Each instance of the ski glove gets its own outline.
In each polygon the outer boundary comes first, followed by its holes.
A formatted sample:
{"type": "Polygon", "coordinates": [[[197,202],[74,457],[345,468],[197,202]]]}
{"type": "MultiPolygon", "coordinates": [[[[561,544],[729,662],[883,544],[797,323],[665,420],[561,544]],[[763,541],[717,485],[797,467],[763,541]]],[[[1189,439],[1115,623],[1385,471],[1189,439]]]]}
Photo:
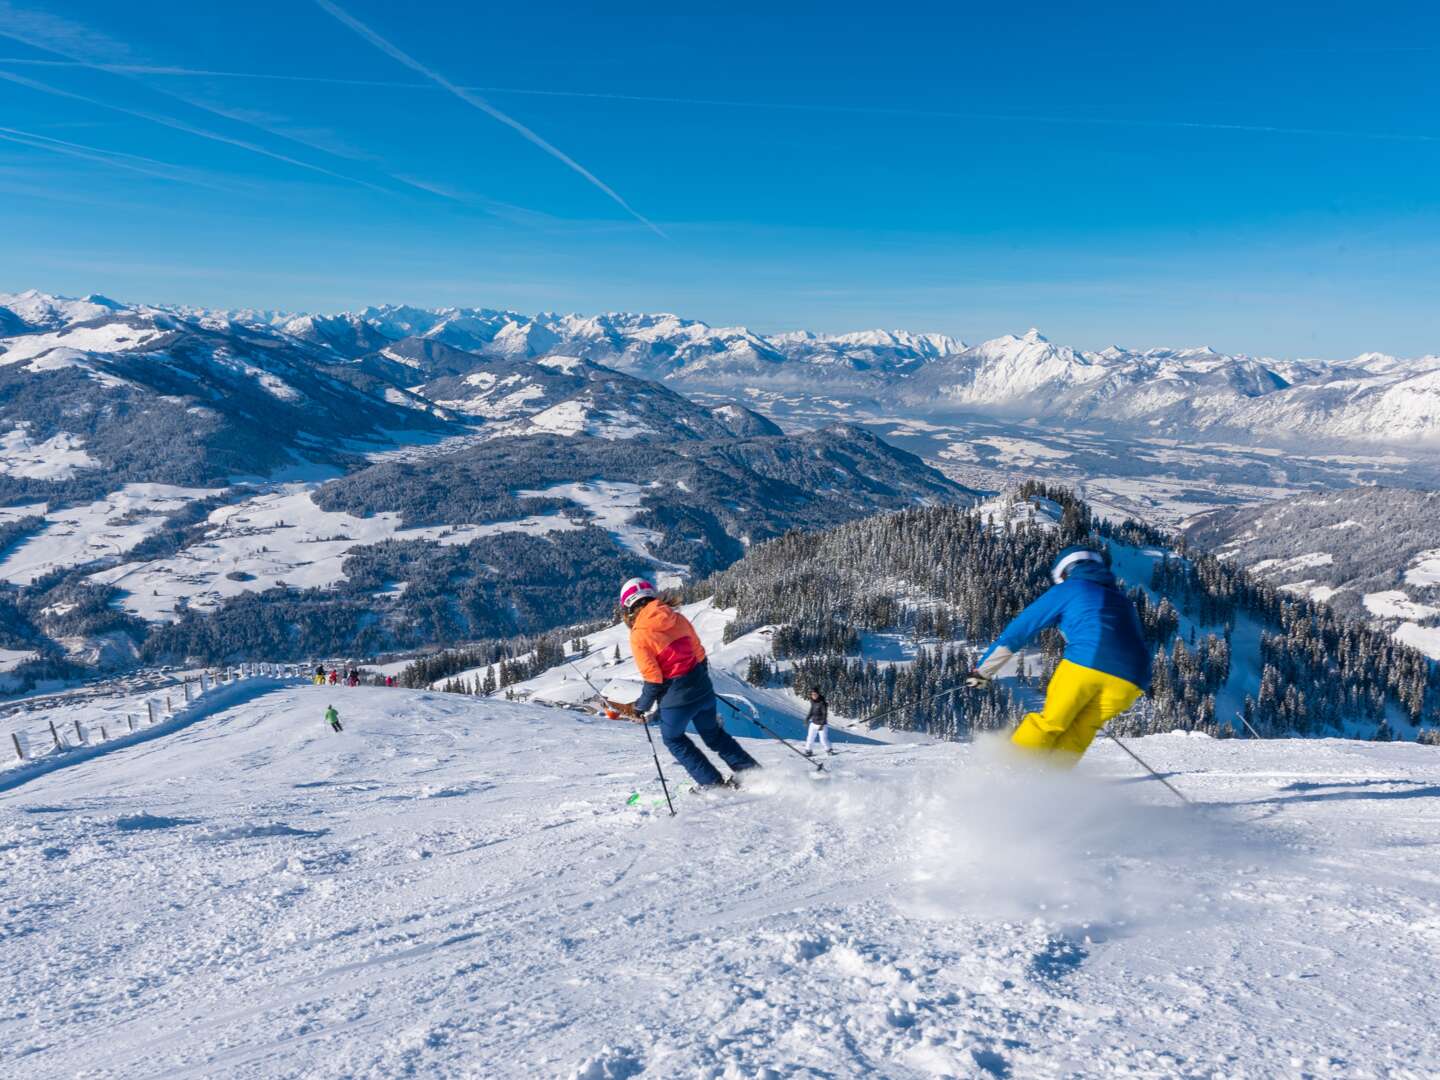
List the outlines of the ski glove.
{"type": "Polygon", "coordinates": [[[964,684],[967,688],[974,689],[982,689],[987,687],[990,683],[990,679],[978,672],[973,672],[965,678],[964,684]]]}
{"type": "Polygon", "coordinates": [[[1005,646],[996,644],[984,658],[973,672],[971,676],[987,681],[998,676],[1002,667],[1015,655],[1014,651],[1005,646]]]}

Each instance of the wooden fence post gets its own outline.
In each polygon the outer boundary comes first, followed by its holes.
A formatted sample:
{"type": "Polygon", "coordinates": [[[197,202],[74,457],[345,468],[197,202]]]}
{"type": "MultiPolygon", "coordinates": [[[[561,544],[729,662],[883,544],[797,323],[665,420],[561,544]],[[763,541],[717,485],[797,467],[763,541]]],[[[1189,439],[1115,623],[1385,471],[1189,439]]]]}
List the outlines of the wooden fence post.
{"type": "Polygon", "coordinates": [[[131,732],[135,731],[136,727],[134,716],[133,714],[127,714],[127,721],[131,732]]]}
{"type": "Polygon", "coordinates": [[[54,741],[55,748],[59,749],[63,747],[62,741],[59,735],[53,720],[49,720],[49,725],[54,741]]]}
{"type": "Polygon", "coordinates": [[[85,742],[85,735],[79,719],[77,718],[74,722],[78,742],[83,745],[85,742]]]}
{"type": "Polygon", "coordinates": [[[154,702],[147,699],[146,703],[148,718],[148,723],[151,725],[155,724],[156,720],[154,702]]]}
{"type": "Polygon", "coordinates": [[[106,727],[102,723],[101,728],[101,742],[108,741],[108,732],[106,727]]]}
{"type": "Polygon", "coordinates": [[[167,715],[173,715],[173,709],[171,699],[171,697],[168,693],[165,698],[165,710],[167,715]]]}
{"type": "Polygon", "coordinates": [[[25,753],[18,733],[12,731],[12,738],[18,759],[23,762],[25,759],[25,753]]]}
{"type": "Polygon", "coordinates": [[[191,682],[187,679],[183,682],[183,691],[185,700],[188,705],[192,700],[191,682]]]}

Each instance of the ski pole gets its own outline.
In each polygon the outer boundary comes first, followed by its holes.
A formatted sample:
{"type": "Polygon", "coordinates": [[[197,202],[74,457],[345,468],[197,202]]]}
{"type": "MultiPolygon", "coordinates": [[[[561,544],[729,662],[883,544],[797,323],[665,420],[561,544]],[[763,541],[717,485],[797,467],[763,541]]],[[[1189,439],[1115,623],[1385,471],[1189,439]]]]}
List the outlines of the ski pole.
{"type": "Polygon", "coordinates": [[[1242,712],[1237,712],[1236,716],[1250,733],[1254,738],[1258,739],[1262,738],[1242,712]]]}
{"type": "Polygon", "coordinates": [[[871,728],[876,721],[886,716],[916,708],[920,705],[939,700],[967,688],[962,685],[896,707],[884,710],[848,724],[835,722],[835,726],[848,730],[861,725],[871,728]]]}
{"type": "Polygon", "coordinates": [[[1185,804],[1192,805],[1191,801],[1137,755],[1120,739],[1107,729],[1102,729],[1104,733],[1112,740],[1155,779],[1160,782],[1185,804]]]}
{"type": "Polygon", "coordinates": [[[757,713],[744,714],[731,702],[723,696],[717,693],[716,698],[727,705],[737,716],[751,721],[807,763],[816,768],[817,772],[825,772],[825,766],[823,762],[816,761],[806,755],[791,743],[779,735],[760,720],[757,713]]]}
{"type": "MultiPolygon", "coordinates": [[[[669,812],[672,817],[676,814],[668,788],[668,784],[662,770],[658,755],[648,723],[648,718],[642,713],[640,718],[652,751],[652,756],[665,796],[669,812]]],[[[609,711],[608,704],[604,696],[590,679],[571,661],[567,657],[567,662],[595,693],[606,706],[608,715],[609,711]]]]}
{"type": "Polygon", "coordinates": [[[648,724],[648,720],[642,713],[641,718],[652,751],[652,755],[665,796],[670,815],[674,818],[676,814],[665,777],[659,761],[658,754],[648,724]]]}
{"type": "Polygon", "coordinates": [[[592,689],[599,700],[606,716],[611,719],[615,718],[609,706],[609,703],[602,693],[582,670],[567,658],[566,663],[581,676],[582,680],[592,689]]]}

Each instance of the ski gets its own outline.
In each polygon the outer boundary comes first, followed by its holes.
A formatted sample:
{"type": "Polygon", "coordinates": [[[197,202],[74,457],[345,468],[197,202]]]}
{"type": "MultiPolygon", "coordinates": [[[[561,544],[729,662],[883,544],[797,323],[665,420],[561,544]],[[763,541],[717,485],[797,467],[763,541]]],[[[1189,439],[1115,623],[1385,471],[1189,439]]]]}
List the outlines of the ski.
{"type": "MultiPolygon", "coordinates": [[[[666,800],[663,794],[649,794],[637,788],[624,802],[627,807],[639,809],[647,809],[665,806],[666,800]]],[[[731,796],[744,789],[723,785],[714,785],[710,789],[694,783],[686,783],[671,788],[671,798],[678,798],[683,795],[692,797],[703,794],[708,790],[725,791],[731,796]]]]}
{"type": "MultiPolygon", "coordinates": [[[[664,794],[648,795],[642,791],[637,789],[626,799],[625,805],[632,808],[647,809],[668,805],[664,794]]],[[[671,789],[671,798],[677,798],[683,795],[696,793],[700,790],[697,784],[682,784],[671,789]]]]}

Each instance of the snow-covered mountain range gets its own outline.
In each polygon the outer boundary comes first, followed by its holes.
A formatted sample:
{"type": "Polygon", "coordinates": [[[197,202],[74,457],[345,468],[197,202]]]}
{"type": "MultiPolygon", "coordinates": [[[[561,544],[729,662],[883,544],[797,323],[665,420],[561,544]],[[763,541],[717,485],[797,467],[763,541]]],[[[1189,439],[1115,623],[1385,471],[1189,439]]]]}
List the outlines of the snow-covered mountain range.
{"type": "Polygon", "coordinates": [[[780,429],[736,403],[709,409],[662,385],[573,356],[468,352],[436,336],[389,337],[383,330],[403,331],[399,315],[376,321],[300,318],[122,305],[102,297],[69,300],[32,292],[0,297],[0,436],[9,452],[0,461],[0,501],[103,495],[124,482],[206,485],[322,466],[343,471],[377,449],[482,430],[484,438],[535,433],[589,435],[612,439],[655,437],[709,439],[778,434],[780,429]]]}
{"type": "Polygon", "coordinates": [[[704,575],[739,558],[749,543],[796,528],[816,528],[917,503],[967,501],[973,493],[863,428],[842,424],[788,433],[742,404],[713,397],[703,406],[671,387],[568,353],[472,352],[432,335],[389,336],[429,322],[396,310],[380,320],[317,319],[120,305],[100,297],[72,300],[32,293],[1,297],[7,336],[0,339],[0,684],[10,688],[163,656],[195,656],[246,641],[276,655],[399,648],[547,629],[607,609],[615,581],[641,572],[669,580],[704,575]]]}
{"type": "Polygon", "coordinates": [[[1034,329],[973,345],[942,335],[876,331],[837,335],[792,333],[764,336],[740,327],[720,328],[670,315],[530,315],[482,309],[420,309],[381,307],[347,315],[277,320],[285,332],[353,351],[371,347],[375,336],[416,336],[487,354],[531,358],[555,352],[578,356],[677,386],[708,389],[766,386],[863,397],[921,412],[977,412],[1127,423],[1152,433],[1220,430],[1296,438],[1335,437],[1365,441],[1440,439],[1440,355],[1403,359],[1371,352],[1348,361],[1280,361],[1201,348],[1107,349],[1091,352],[1054,344],[1034,329]]]}
{"type": "Polygon", "coordinates": [[[1372,352],[1347,361],[1281,361],[1198,348],[1107,349],[1090,352],[1052,343],[1035,330],[971,345],[943,335],[875,331],[838,335],[792,333],[764,336],[741,327],[720,328],[672,315],[524,315],[510,311],[379,307],[341,316],[274,319],[288,333],[355,353],[372,347],[376,336],[436,339],[464,350],[527,359],[557,352],[580,357],[679,387],[713,390],[764,387],[855,397],[913,412],[971,412],[1129,424],[1149,432],[1221,431],[1303,439],[1323,437],[1385,442],[1440,439],[1440,355],[1402,359],[1372,352]]]}
{"type": "Polygon", "coordinates": [[[415,362],[419,375],[442,373],[428,368],[415,342],[441,344],[464,353],[520,360],[572,356],[683,390],[726,391],[733,395],[762,388],[837,397],[915,413],[966,413],[1104,421],[1156,434],[1210,431],[1300,440],[1321,438],[1379,442],[1440,440],[1440,355],[1404,359],[1372,352],[1347,360],[1275,360],[1202,348],[1120,348],[1088,351],[1052,343],[1035,330],[971,345],[945,335],[876,331],[827,336],[805,332],[763,335],[741,327],[719,327],[669,314],[529,314],[482,308],[371,307],[354,313],[292,315],[269,312],[205,312],[178,308],[130,307],[103,297],[66,300],[32,292],[0,297],[0,334],[53,332],[85,327],[87,334],[46,339],[45,348],[104,349],[104,325],[137,316],[186,320],[214,332],[268,333],[353,362],[397,352],[415,362]]]}

